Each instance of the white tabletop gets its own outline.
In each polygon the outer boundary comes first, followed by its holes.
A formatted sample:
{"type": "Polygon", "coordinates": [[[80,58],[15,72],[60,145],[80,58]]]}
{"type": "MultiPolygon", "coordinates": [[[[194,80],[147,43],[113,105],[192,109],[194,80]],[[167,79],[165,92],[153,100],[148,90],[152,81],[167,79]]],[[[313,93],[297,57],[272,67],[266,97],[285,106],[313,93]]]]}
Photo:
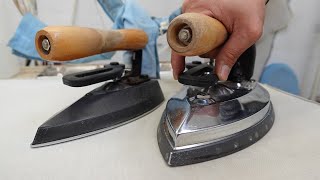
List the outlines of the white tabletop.
{"type": "MultiPolygon", "coordinates": [[[[62,85],[61,80],[0,80],[0,179],[6,180],[13,179],[19,180],[24,179],[36,180],[51,179],[91,179],[95,180],[104,179],[160,179],[173,179],[177,180],[200,179],[222,180],[227,179],[257,179],[262,180],[279,179],[283,180],[288,179],[320,179],[320,109],[318,105],[283,93],[273,89],[267,88],[271,95],[276,117],[274,125],[267,135],[255,144],[237,153],[218,159],[198,164],[174,168],[168,167],[162,158],[157,144],[156,131],[159,120],[166,103],[150,114],[138,120],[115,129],[74,141],[41,148],[29,148],[38,127],[50,117],[75,101],[97,85],[81,88],[73,88],[62,85]]],[[[178,83],[168,78],[163,78],[160,83],[167,100],[181,87],[178,83]]]]}

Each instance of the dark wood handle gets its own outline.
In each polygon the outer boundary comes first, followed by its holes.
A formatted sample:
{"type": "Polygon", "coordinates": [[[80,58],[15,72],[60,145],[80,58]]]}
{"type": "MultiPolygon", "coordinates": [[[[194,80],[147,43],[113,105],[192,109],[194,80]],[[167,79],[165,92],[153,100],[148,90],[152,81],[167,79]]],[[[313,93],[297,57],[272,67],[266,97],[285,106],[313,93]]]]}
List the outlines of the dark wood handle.
{"type": "Polygon", "coordinates": [[[196,13],[185,13],[177,17],[170,23],[167,34],[167,39],[169,44],[173,51],[181,55],[186,56],[195,56],[204,54],[216,48],[221,45],[226,41],[228,33],[226,29],[223,24],[219,21],[211,17],[202,14],[196,13]]]}
{"type": "Polygon", "coordinates": [[[36,36],[35,41],[36,48],[38,52],[43,59],[54,61],[66,61],[85,57],[102,53],[118,50],[136,50],[144,48],[148,41],[148,36],[144,31],[136,29],[110,30],[101,30],[90,28],[79,27],[57,26],[49,26],[37,32],[36,36]]]}

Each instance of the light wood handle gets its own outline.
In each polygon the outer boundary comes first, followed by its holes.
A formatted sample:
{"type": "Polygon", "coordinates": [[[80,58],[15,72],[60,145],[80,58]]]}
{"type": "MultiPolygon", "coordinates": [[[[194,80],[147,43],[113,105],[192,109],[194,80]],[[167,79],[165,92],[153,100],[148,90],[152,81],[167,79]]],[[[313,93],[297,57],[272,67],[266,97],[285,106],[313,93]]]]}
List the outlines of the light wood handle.
{"type": "Polygon", "coordinates": [[[100,30],[91,28],[64,26],[49,26],[37,32],[36,36],[35,41],[36,48],[41,57],[46,60],[57,61],[66,61],[85,57],[102,53],[118,50],[136,50],[144,48],[148,41],[148,36],[144,31],[136,29],[110,30],[100,30]]]}
{"type": "Polygon", "coordinates": [[[173,51],[181,55],[186,56],[196,56],[204,54],[216,48],[221,45],[226,41],[228,33],[223,24],[219,21],[211,17],[202,14],[196,13],[185,13],[175,18],[170,24],[167,33],[167,39],[169,44],[173,51]]]}

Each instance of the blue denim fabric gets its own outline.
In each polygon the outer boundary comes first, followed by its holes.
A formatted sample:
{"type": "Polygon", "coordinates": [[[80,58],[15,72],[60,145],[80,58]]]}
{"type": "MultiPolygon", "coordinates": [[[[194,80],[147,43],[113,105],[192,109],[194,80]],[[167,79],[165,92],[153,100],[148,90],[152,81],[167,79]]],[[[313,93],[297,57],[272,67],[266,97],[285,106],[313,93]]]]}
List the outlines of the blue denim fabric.
{"type": "MultiPolygon", "coordinates": [[[[158,54],[157,49],[157,39],[159,35],[160,22],[169,22],[170,18],[172,19],[181,13],[180,8],[176,11],[169,17],[159,18],[151,18],[146,11],[142,8],[133,0],[127,0],[125,4],[120,0],[98,0],[103,9],[109,17],[110,19],[114,21],[114,29],[127,29],[131,28],[140,29],[144,30],[148,35],[149,41],[145,48],[143,49],[142,74],[146,74],[153,78],[159,78],[159,74],[160,70],[158,54]]],[[[125,52],[123,57],[125,61],[128,61],[132,55],[130,51],[125,52]]]]}
{"type": "MultiPolygon", "coordinates": [[[[152,20],[150,16],[137,4],[133,0],[129,0],[124,3],[120,0],[98,0],[98,1],[106,13],[110,18],[110,19],[114,21],[114,29],[127,29],[131,28],[140,29],[144,30],[147,34],[149,39],[147,46],[143,49],[142,74],[146,74],[153,78],[159,78],[159,62],[157,50],[156,45],[157,39],[159,32],[159,27],[156,22],[152,20]]],[[[123,56],[125,61],[128,61],[132,56],[130,51],[126,51],[123,56]]]]}

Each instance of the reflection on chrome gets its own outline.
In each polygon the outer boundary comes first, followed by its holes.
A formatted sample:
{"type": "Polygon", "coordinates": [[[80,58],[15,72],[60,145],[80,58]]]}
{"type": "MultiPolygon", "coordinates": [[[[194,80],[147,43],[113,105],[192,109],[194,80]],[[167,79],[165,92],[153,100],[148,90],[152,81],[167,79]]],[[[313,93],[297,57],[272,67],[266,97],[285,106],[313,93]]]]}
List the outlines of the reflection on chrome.
{"type": "Polygon", "coordinates": [[[165,121],[165,130],[170,137],[170,144],[175,149],[182,149],[192,146],[196,146],[217,141],[223,138],[246,129],[257,123],[264,118],[270,107],[270,97],[267,91],[260,85],[253,81],[249,81],[241,83],[220,82],[215,86],[205,88],[189,86],[184,86],[182,90],[167,103],[166,111],[164,115],[165,121]]]}

